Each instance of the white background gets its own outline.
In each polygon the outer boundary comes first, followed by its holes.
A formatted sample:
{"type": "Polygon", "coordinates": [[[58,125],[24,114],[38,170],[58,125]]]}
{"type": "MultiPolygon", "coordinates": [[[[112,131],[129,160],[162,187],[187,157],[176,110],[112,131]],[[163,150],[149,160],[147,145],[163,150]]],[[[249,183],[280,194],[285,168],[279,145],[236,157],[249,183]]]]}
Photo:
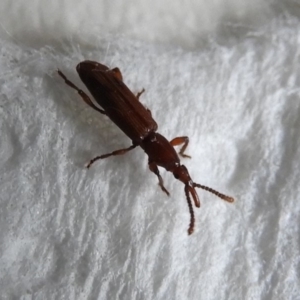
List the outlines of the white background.
{"type": "Polygon", "coordinates": [[[76,4],[72,1],[4,1],[0,2],[0,166],[1,170],[0,183],[0,299],[296,299],[300,299],[299,179],[300,125],[299,82],[300,4],[296,1],[126,1],[82,1],[76,4]],[[138,148],[126,155],[97,162],[88,172],[84,167],[92,157],[130,145],[130,140],[108,119],[91,109],[57,76],[56,69],[60,68],[74,82],[85,89],[75,71],[76,64],[85,59],[92,59],[122,70],[125,82],[135,93],[146,88],[140,100],[150,109],[159,126],[159,132],[169,139],[187,134],[191,140],[187,151],[193,158],[183,160],[195,182],[210,186],[235,198],[235,204],[229,204],[202,190],[198,190],[202,206],[195,210],[196,228],[193,235],[187,236],[189,215],[182,184],[162,169],[161,173],[171,194],[169,198],[157,187],[157,178],[148,171],[146,155],[138,148]]]}

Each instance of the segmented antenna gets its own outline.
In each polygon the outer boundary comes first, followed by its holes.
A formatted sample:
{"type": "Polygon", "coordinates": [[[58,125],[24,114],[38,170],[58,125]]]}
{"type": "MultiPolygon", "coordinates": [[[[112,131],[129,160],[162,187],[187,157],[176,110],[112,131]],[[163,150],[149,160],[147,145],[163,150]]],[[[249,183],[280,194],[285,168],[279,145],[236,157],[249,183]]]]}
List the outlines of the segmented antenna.
{"type": "Polygon", "coordinates": [[[192,234],[194,230],[195,220],[194,213],[191,200],[189,194],[189,187],[190,186],[186,185],[184,190],[185,190],[186,197],[191,218],[190,221],[189,229],[188,230],[188,234],[190,235],[192,234]]]}
{"type": "Polygon", "coordinates": [[[214,194],[220,198],[226,201],[231,203],[234,202],[234,198],[231,197],[223,194],[209,187],[201,185],[201,184],[194,183],[193,185],[194,187],[198,187],[208,191],[214,194]]]}

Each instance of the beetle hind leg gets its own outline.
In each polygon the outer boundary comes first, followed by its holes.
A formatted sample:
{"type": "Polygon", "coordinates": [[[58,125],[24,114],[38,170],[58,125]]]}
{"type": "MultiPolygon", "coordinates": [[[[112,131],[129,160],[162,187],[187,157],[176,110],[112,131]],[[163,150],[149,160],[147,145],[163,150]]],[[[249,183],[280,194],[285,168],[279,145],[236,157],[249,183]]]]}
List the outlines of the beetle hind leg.
{"type": "Polygon", "coordinates": [[[166,188],[164,187],[163,180],[159,172],[157,165],[153,162],[149,162],[148,165],[151,172],[152,172],[158,177],[159,183],[158,183],[162,190],[164,192],[169,196],[170,194],[166,188]]]}

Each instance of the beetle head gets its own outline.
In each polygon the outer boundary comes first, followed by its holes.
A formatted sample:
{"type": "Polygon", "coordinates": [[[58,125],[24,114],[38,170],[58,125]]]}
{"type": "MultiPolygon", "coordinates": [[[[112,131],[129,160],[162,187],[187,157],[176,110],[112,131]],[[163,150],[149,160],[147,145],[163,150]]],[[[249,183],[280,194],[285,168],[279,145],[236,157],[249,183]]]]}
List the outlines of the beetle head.
{"type": "Polygon", "coordinates": [[[200,203],[199,198],[196,191],[194,187],[195,187],[193,182],[186,167],[183,165],[179,165],[173,170],[173,174],[175,178],[179,180],[185,184],[185,191],[191,194],[192,196],[196,207],[200,207],[200,203]]]}
{"type": "Polygon", "coordinates": [[[194,230],[194,226],[195,220],[194,215],[191,198],[190,197],[190,193],[192,196],[193,200],[196,207],[200,207],[200,203],[198,195],[195,189],[196,187],[201,188],[210,192],[214,194],[220,198],[230,203],[234,201],[234,199],[233,198],[223,194],[209,187],[196,183],[194,183],[190,177],[190,176],[187,169],[184,165],[177,165],[172,171],[175,178],[179,180],[185,184],[185,188],[184,189],[186,196],[191,217],[190,223],[188,231],[188,234],[191,234],[194,230]]]}

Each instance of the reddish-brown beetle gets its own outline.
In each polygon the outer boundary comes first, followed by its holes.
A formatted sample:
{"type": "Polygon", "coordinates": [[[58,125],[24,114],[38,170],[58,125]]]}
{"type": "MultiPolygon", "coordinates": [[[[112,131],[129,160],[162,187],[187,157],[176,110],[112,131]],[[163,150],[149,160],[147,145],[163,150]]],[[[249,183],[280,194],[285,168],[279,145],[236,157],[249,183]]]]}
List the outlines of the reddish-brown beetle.
{"type": "Polygon", "coordinates": [[[191,194],[196,207],[200,207],[200,202],[195,187],[201,188],[214,194],[224,200],[230,202],[234,202],[233,198],[220,193],[213,189],[193,182],[186,167],[180,164],[179,158],[173,146],[184,144],[178,153],[184,157],[190,157],[184,153],[189,141],[188,137],[177,137],[170,141],[160,134],[156,132],[158,126],[152,117],[150,110],[146,109],[139,101],[139,97],[145,91],[143,90],[135,96],[123,82],[122,74],[118,68],[110,69],[106,66],[96,62],[90,61],[85,61],[78,64],[76,68],[81,79],[102,109],[94,105],[89,96],[76,86],[58,69],[58,74],[64,79],[65,83],[77,91],[83,100],[94,109],[110,118],[132,141],[132,146],[123,149],[117,150],[105,155],[98,156],[91,160],[87,166],[88,169],[95,161],[111,156],[124,154],[138,146],[142,148],[148,156],[148,162],[149,168],[158,178],[161,189],[169,196],[169,193],[163,184],[163,180],[159,173],[158,166],[162,167],[173,173],[174,177],[184,183],[185,187],[184,189],[191,217],[188,234],[191,234],[194,230],[195,219],[190,194],[191,194]]]}

